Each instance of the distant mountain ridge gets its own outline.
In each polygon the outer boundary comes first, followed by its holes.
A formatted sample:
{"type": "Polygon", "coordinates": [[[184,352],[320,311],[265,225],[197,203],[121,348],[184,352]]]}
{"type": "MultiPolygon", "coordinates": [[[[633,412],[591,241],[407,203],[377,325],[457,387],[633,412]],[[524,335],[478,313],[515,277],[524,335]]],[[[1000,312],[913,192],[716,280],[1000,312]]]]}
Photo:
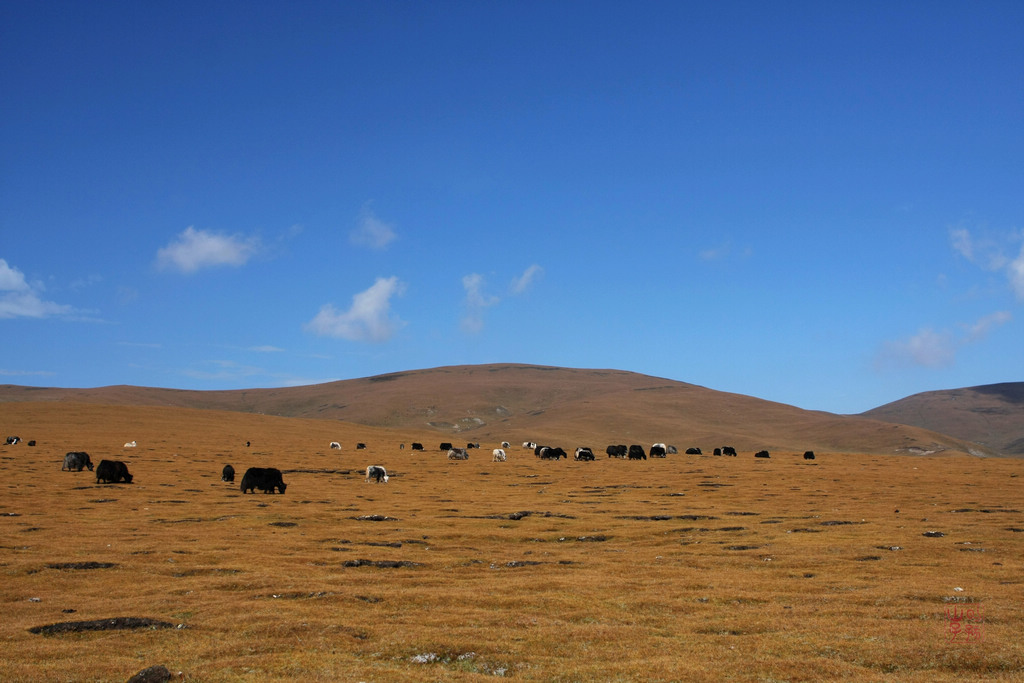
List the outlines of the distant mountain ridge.
{"type": "Polygon", "coordinates": [[[919,393],[862,413],[866,417],[938,431],[985,446],[1005,455],[1024,456],[1024,382],[1012,382],[919,393]]]}
{"type": "Polygon", "coordinates": [[[922,454],[940,452],[997,455],[1000,451],[975,444],[963,438],[907,424],[895,424],[869,416],[842,416],[709,389],[692,384],[618,370],[580,369],[514,364],[493,364],[425,369],[298,387],[213,391],[195,391],[129,386],[71,389],[0,386],[0,411],[4,401],[62,401],[151,406],[174,406],[335,420],[405,431],[414,437],[435,432],[439,440],[496,441],[539,441],[568,445],[589,445],[602,450],[608,443],[669,443],[706,449],[728,444],[745,451],[759,450],[922,454]]]}

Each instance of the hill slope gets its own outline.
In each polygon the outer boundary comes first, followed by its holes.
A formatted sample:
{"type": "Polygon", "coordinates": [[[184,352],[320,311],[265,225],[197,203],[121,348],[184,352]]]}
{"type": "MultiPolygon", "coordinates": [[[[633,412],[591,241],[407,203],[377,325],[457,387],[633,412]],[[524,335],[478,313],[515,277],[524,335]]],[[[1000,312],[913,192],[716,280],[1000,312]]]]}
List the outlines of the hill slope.
{"type": "Polygon", "coordinates": [[[1007,455],[1024,455],[1024,381],[980,386],[951,390],[927,392],[913,395],[862,413],[864,417],[941,431],[952,436],[977,443],[1007,455]]]}
{"type": "Polygon", "coordinates": [[[495,442],[531,440],[573,446],[583,444],[602,449],[609,443],[652,443],[658,441],[707,449],[726,444],[745,450],[766,449],[801,452],[807,449],[838,452],[889,453],[972,452],[976,454],[994,454],[966,441],[912,426],[898,425],[864,417],[834,415],[713,390],[681,382],[616,370],[571,369],[528,365],[500,364],[492,365],[440,367],[301,387],[223,391],[193,391],[121,386],[85,390],[0,386],[0,401],[55,401],[202,408],[309,418],[330,419],[407,431],[410,439],[434,432],[439,440],[495,442]]]}

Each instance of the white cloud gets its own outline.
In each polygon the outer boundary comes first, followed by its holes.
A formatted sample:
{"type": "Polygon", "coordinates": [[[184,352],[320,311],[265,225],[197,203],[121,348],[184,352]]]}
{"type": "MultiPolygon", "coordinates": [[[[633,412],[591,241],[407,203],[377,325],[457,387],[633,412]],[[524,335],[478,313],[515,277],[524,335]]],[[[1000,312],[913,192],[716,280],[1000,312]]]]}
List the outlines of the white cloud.
{"type": "Polygon", "coordinates": [[[5,259],[0,259],[0,291],[24,291],[30,289],[23,274],[18,269],[8,265],[5,259]]]}
{"type": "Polygon", "coordinates": [[[970,232],[964,228],[957,228],[955,229],[950,229],[949,233],[952,247],[966,259],[970,262],[974,263],[974,252],[973,241],[970,232]]]}
{"type": "Polygon", "coordinates": [[[1017,258],[1010,262],[1007,268],[1007,273],[1010,280],[1011,287],[1018,300],[1024,301],[1024,244],[1022,244],[1021,250],[1017,258]]]}
{"type": "Polygon", "coordinates": [[[484,279],[482,275],[474,273],[463,277],[462,283],[466,293],[465,303],[466,313],[461,321],[461,328],[468,333],[479,333],[483,328],[483,310],[500,302],[497,296],[486,296],[483,292],[484,279]]]}
{"type": "Polygon", "coordinates": [[[988,335],[990,331],[1012,320],[1012,314],[1008,311],[998,311],[989,315],[983,317],[973,324],[964,326],[967,331],[965,342],[970,343],[982,340],[988,335]]]}
{"type": "Polygon", "coordinates": [[[269,345],[262,345],[258,346],[250,347],[249,350],[254,352],[261,353],[276,353],[285,351],[284,349],[277,347],[269,345]]]}
{"type": "Polygon", "coordinates": [[[533,264],[526,269],[521,276],[513,280],[511,287],[512,294],[520,294],[527,290],[533,282],[543,274],[543,268],[537,264],[533,264]]]}
{"type": "Polygon", "coordinates": [[[395,276],[388,278],[378,278],[370,288],[353,296],[351,307],[346,311],[339,311],[331,304],[325,304],[313,320],[304,327],[316,335],[342,338],[352,341],[385,342],[405,323],[390,313],[390,301],[392,296],[401,294],[404,290],[404,284],[395,276]]]}
{"type": "Polygon", "coordinates": [[[948,367],[953,364],[955,357],[955,346],[951,334],[947,332],[936,332],[929,328],[921,330],[915,335],[907,339],[887,342],[879,358],[885,364],[894,364],[900,366],[920,366],[934,368],[948,367]]]}
{"type": "Polygon", "coordinates": [[[353,244],[379,250],[383,249],[397,238],[393,226],[380,220],[372,211],[369,206],[365,206],[361,213],[359,224],[350,234],[350,239],[353,244]]]}
{"type": "Polygon", "coordinates": [[[876,369],[887,367],[902,367],[917,366],[929,368],[943,368],[952,366],[955,362],[956,354],[960,349],[972,344],[980,342],[987,337],[992,330],[1012,320],[1012,314],[1007,311],[998,311],[982,317],[973,323],[958,325],[962,332],[958,335],[949,330],[937,331],[927,327],[907,339],[886,342],[875,358],[876,369]]]}
{"type": "Polygon", "coordinates": [[[157,257],[157,265],[162,269],[173,269],[185,273],[191,273],[205,267],[220,266],[242,266],[260,250],[260,240],[256,237],[229,236],[196,229],[190,226],[169,245],[158,250],[157,257]]]}
{"type": "Polygon", "coordinates": [[[22,272],[16,268],[8,264],[5,259],[0,259],[0,319],[6,319],[23,317],[34,318],[42,318],[52,316],[64,316],[72,314],[74,309],[70,306],[44,300],[41,295],[43,288],[41,284],[31,285],[27,282],[22,272]]]}
{"type": "Polygon", "coordinates": [[[966,228],[956,228],[949,231],[952,247],[969,262],[989,272],[1002,272],[1007,278],[1011,289],[1018,300],[1024,301],[1024,232],[1013,232],[999,236],[984,235],[979,238],[975,236],[966,228]],[[1006,255],[1016,251],[1018,241],[1021,245],[1015,259],[1006,255]]]}

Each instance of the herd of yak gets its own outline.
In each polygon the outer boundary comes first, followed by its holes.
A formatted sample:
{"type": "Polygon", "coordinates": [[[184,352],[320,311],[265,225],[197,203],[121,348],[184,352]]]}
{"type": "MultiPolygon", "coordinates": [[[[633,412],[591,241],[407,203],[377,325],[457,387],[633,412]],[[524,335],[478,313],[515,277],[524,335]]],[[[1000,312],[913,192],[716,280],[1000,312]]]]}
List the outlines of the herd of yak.
{"type": "MultiPolygon", "coordinates": [[[[249,467],[242,478],[240,488],[243,493],[254,492],[258,489],[265,493],[284,492],[287,486],[283,481],[281,470],[274,468],[249,467]]],[[[97,483],[132,483],[134,477],[129,472],[125,463],[121,461],[103,459],[95,469],[97,483]]],[[[616,444],[606,447],[606,456],[633,460],[648,459],[648,452],[639,444],[630,445],[616,444]]],[[[85,468],[93,472],[94,466],[88,453],[81,451],[70,451],[65,456],[61,470],[82,472],[85,468]]],[[[544,446],[533,442],[524,442],[522,447],[533,450],[535,456],[541,459],[559,459],[569,457],[565,450],[559,447],[544,446]]],[[[452,443],[443,441],[438,448],[453,460],[468,460],[469,449],[480,449],[480,443],[468,443],[466,448],[453,447],[452,443]]],[[[366,467],[366,482],[387,483],[388,476],[385,468],[377,464],[366,467]]],[[[658,443],[651,445],[649,457],[664,457],[668,454],[675,454],[679,452],[675,446],[658,443]]],[[[593,461],[595,457],[591,447],[580,447],[575,450],[573,458],[578,461],[593,461]]],[[[713,450],[715,456],[738,456],[735,447],[724,446],[713,450]]],[[[229,464],[222,468],[222,481],[234,482],[236,470],[229,464]]],[[[507,442],[502,442],[501,447],[493,450],[494,461],[506,461],[505,449],[511,445],[507,442]]],[[[690,455],[702,455],[701,448],[691,447],[684,452],[690,455]]],[[[768,451],[762,450],[755,453],[755,458],[771,458],[768,451]]],[[[806,451],[803,455],[804,460],[815,460],[814,451],[806,451]]],[[[20,442],[20,437],[8,437],[5,444],[12,445],[20,442]]],[[[422,443],[412,443],[412,450],[424,450],[422,443]]],[[[332,442],[331,449],[340,449],[340,444],[332,442]]],[[[136,446],[133,441],[124,446],[136,446]]],[[[359,443],[359,449],[365,448],[365,444],[359,443]]],[[[36,445],[33,440],[28,445],[36,445]]]]}

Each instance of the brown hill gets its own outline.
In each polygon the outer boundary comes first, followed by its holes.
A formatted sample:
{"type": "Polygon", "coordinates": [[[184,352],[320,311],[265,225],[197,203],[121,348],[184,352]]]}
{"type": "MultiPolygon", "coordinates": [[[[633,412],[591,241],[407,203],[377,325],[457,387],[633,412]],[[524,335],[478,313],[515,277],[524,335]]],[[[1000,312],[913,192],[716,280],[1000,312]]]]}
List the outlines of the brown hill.
{"type": "Polygon", "coordinates": [[[959,389],[919,393],[862,413],[865,417],[940,431],[958,438],[974,442],[1006,455],[1024,455],[1024,382],[987,385],[959,389]]]}
{"type": "Polygon", "coordinates": [[[438,440],[491,442],[532,440],[572,447],[583,444],[602,449],[609,443],[672,443],[682,448],[696,446],[706,449],[728,444],[745,451],[760,449],[799,452],[809,449],[836,452],[883,453],[915,453],[956,452],[990,456],[996,453],[969,442],[913,426],[899,425],[859,416],[840,416],[713,390],[686,383],[616,370],[575,369],[499,363],[495,365],[441,367],[300,387],[219,391],[191,391],[128,386],[76,389],[0,386],[0,401],[62,401],[144,406],[172,406],[336,420],[409,432],[411,440],[433,432],[438,440]]]}

